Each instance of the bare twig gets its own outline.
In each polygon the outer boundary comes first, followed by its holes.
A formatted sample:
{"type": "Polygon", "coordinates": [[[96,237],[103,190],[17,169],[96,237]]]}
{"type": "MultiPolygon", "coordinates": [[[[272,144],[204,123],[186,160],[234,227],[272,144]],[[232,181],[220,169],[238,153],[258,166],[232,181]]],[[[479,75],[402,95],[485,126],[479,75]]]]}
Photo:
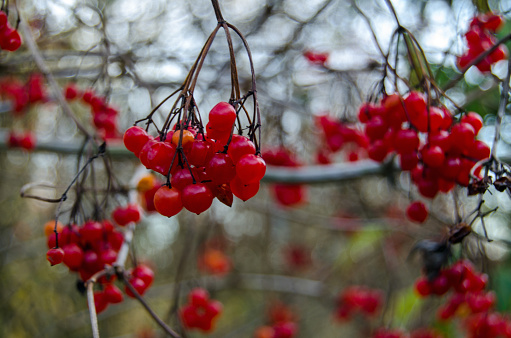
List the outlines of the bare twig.
{"type": "Polygon", "coordinates": [[[148,304],[128,280],[125,273],[122,273],[121,276],[124,283],[128,288],[134,295],[135,297],[142,305],[150,315],[157,323],[169,336],[177,338],[181,336],[165,324],[152,309],[148,304]]]}

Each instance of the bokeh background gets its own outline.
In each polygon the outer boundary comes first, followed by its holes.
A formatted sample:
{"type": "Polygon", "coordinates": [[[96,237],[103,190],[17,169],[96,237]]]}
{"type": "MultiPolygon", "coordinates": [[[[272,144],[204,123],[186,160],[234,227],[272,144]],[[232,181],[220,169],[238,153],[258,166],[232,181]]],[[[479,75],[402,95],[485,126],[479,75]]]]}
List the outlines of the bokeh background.
{"type": "MultiPolygon", "coordinates": [[[[420,274],[420,258],[409,253],[418,240],[439,238],[445,235],[445,225],[453,222],[453,200],[438,196],[430,205],[435,214],[424,226],[407,222],[404,211],[411,198],[408,175],[394,172],[365,173],[361,170],[373,164],[362,159],[359,173],[353,178],[307,185],[305,201],[294,208],[277,204],[270,190],[271,170],[257,197],[245,203],[237,199],[231,209],[216,200],[211,209],[199,216],[184,211],[170,220],[157,214],[146,214],[135,232],[134,251],[140,260],[151,262],[156,274],[154,285],[145,295],[149,304],[172,327],[178,326],[173,301],[176,282],[181,285],[181,305],[188,290],[198,285],[206,288],[225,306],[212,337],[252,337],[254,330],[265,323],[267,307],[277,299],[289,305],[298,316],[299,337],[367,337],[369,329],[384,326],[409,329],[432,324],[449,337],[464,337],[456,323],[443,324],[434,320],[438,299],[420,300],[413,291],[413,282],[420,274]],[[334,321],[335,295],[349,285],[363,285],[384,290],[387,302],[381,315],[369,321],[359,318],[343,324],[334,321]],[[234,267],[225,277],[210,276],[196,266],[201,247],[209,240],[220,240],[234,267]],[[182,255],[187,257],[182,275],[177,273],[182,255]],[[299,264],[289,256],[300,255],[299,264]]],[[[404,79],[411,75],[405,48],[392,38],[396,23],[385,1],[281,0],[220,0],[224,18],[244,34],[252,50],[263,122],[261,148],[287,147],[312,173],[321,174],[324,168],[315,164],[315,155],[322,144],[314,117],[323,113],[353,124],[360,104],[377,96],[385,64],[374,37],[404,79]],[[312,64],[303,56],[307,50],[330,55],[324,67],[312,64]]],[[[15,24],[17,12],[33,33],[44,60],[61,86],[74,81],[83,89],[92,87],[120,110],[119,131],[124,131],[180,86],[211,31],[217,24],[210,1],[202,0],[118,0],[106,1],[41,0],[10,3],[10,22],[15,24]]],[[[20,189],[29,182],[45,182],[57,188],[38,191],[43,195],[56,198],[67,186],[77,171],[77,155],[83,138],[72,121],[62,111],[49,92],[49,102],[32,106],[23,119],[12,117],[9,102],[2,100],[0,117],[1,137],[0,159],[0,337],[90,337],[91,331],[85,296],[76,291],[77,276],[63,266],[50,267],[45,258],[47,247],[42,225],[55,217],[55,204],[20,198],[20,189]],[[40,146],[32,153],[6,147],[5,139],[8,129],[32,129],[40,146]]],[[[458,74],[454,58],[465,50],[463,35],[477,7],[469,0],[448,1],[392,0],[401,24],[412,32],[423,48],[441,86],[458,74]]],[[[510,204],[507,195],[488,192],[484,197],[488,209],[498,206],[498,211],[486,219],[491,244],[473,235],[464,244],[463,252],[477,262],[477,267],[490,274],[490,285],[498,294],[498,309],[507,312],[511,306],[511,269],[508,250],[510,204]]],[[[495,114],[499,103],[499,78],[504,78],[508,63],[495,64],[492,76],[483,76],[472,68],[447,94],[466,109],[481,113],[486,123],[479,137],[490,143],[493,139],[495,114]]],[[[230,93],[229,53],[223,32],[218,35],[209,53],[194,94],[202,114],[207,112],[218,102],[228,100],[230,93]]],[[[162,333],[136,300],[127,298],[121,305],[111,306],[99,316],[100,333],[106,337],[159,337],[162,333]]],[[[0,71],[3,81],[23,81],[37,70],[31,52],[24,46],[14,54],[0,54],[0,71]]],[[[136,158],[122,149],[121,141],[112,141],[112,168],[121,183],[133,187],[142,171],[136,158]]],[[[250,89],[250,67],[240,41],[234,39],[241,89],[250,89]]],[[[511,118],[504,118],[499,156],[509,158],[507,145],[511,140],[511,118]]],[[[70,104],[77,118],[92,131],[89,111],[78,102],[70,104]]],[[[508,16],[511,1],[488,1],[491,8],[508,16]]],[[[478,199],[459,194],[465,215],[475,208],[478,199]]],[[[171,107],[172,101],[159,108],[156,118],[162,121],[171,107]]],[[[392,78],[382,82],[389,92],[395,91],[392,78]]],[[[336,163],[346,163],[346,152],[337,153],[336,163]]],[[[188,332],[189,337],[201,337],[201,332],[188,332]]],[[[509,34],[511,26],[507,25],[500,34],[509,34]]],[[[479,224],[474,229],[482,234],[479,224]]]]}

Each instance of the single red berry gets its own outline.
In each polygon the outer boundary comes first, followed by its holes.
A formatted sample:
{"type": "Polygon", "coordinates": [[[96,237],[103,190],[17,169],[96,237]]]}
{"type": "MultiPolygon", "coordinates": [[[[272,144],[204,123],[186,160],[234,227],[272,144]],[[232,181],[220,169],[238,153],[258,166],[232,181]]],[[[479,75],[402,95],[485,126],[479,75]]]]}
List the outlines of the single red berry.
{"type": "Polygon", "coordinates": [[[430,295],[432,291],[431,292],[431,287],[429,282],[426,277],[422,277],[418,279],[417,279],[415,283],[415,290],[421,297],[425,297],[430,295]]]}
{"type": "Polygon", "coordinates": [[[143,128],[136,126],[132,126],[126,130],[123,137],[123,141],[127,149],[132,152],[138,157],[140,152],[144,146],[148,141],[152,139],[143,128]]]}
{"type": "Polygon", "coordinates": [[[120,289],[114,285],[112,284],[107,284],[105,287],[104,291],[103,291],[107,302],[110,303],[119,303],[123,301],[123,295],[120,289]]]}
{"type": "Polygon", "coordinates": [[[103,234],[103,228],[101,224],[102,223],[91,221],[87,221],[80,229],[79,231],[81,236],[84,241],[91,243],[97,241],[101,239],[103,234]]]}
{"type": "Polygon", "coordinates": [[[207,210],[211,205],[213,201],[214,197],[210,189],[204,184],[200,183],[192,184],[185,187],[182,191],[181,197],[183,206],[188,210],[197,214],[199,214],[207,210]]]}
{"type": "Polygon", "coordinates": [[[64,256],[63,261],[65,265],[69,267],[70,270],[74,271],[78,270],[81,266],[83,261],[84,255],[84,253],[81,247],[74,243],[71,243],[64,246],[63,245],[64,256]]]}
{"type": "Polygon", "coordinates": [[[406,212],[409,219],[415,222],[419,223],[423,223],[426,219],[428,215],[428,211],[425,205],[420,201],[415,201],[409,205],[406,212]]]}
{"type": "Polygon", "coordinates": [[[235,165],[239,161],[242,156],[249,154],[254,154],[256,150],[254,143],[247,138],[243,136],[237,135],[233,135],[231,142],[228,149],[228,154],[235,165]]]}
{"type": "Polygon", "coordinates": [[[0,47],[5,50],[11,51],[15,51],[21,46],[22,42],[21,37],[18,32],[18,31],[9,27],[7,27],[2,31],[0,33],[0,47]]]}
{"type": "Polygon", "coordinates": [[[48,251],[46,256],[48,261],[50,262],[51,266],[53,266],[62,262],[64,258],[64,250],[61,248],[53,248],[49,250],[48,251]]]}
{"type": "Polygon", "coordinates": [[[463,116],[460,121],[461,122],[470,124],[474,129],[475,135],[477,135],[479,131],[482,127],[483,125],[483,120],[481,116],[477,113],[473,112],[469,112],[463,116]]]}
{"type": "Polygon", "coordinates": [[[97,315],[98,314],[102,312],[107,308],[108,304],[107,298],[105,294],[102,292],[97,291],[95,292],[94,293],[94,302],[97,315]]]}
{"type": "Polygon", "coordinates": [[[259,181],[254,183],[246,184],[244,184],[237,176],[232,180],[230,182],[230,187],[233,194],[237,197],[244,201],[246,201],[256,195],[259,190],[260,186],[260,185],[259,181]]]}
{"type": "MultiPolygon", "coordinates": [[[[176,188],[181,191],[186,187],[189,185],[193,184],[193,178],[189,168],[185,167],[186,168],[180,168],[175,171],[172,175],[171,179],[171,183],[172,187],[176,188]]],[[[195,178],[197,182],[198,177],[195,177],[195,178]]]]}
{"type": "Polygon", "coordinates": [[[389,152],[388,148],[382,140],[376,140],[371,144],[367,150],[368,152],[368,157],[373,160],[379,162],[383,162],[389,152]]]}
{"type": "Polygon", "coordinates": [[[394,145],[393,143],[394,148],[399,154],[408,153],[418,150],[420,142],[417,132],[411,129],[402,129],[397,131],[394,140],[394,145]]]}
{"type": "Polygon", "coordinates": [[[246,155],[242,156],[236,165],[236,175],[243,183],[248,184],[259,182],[263,177],[266,171],[266,164],[262,157],[251,154],[246,155]]]}
{"type": "Polygon", "coordinates": [[[387,131],[389,126],[388,125],[383,118],[379,116],[376,116],[372,118],[366,123],[365,130],[366,135],[372,140],[379,140],[383,139],[384,136],[387,131]]]}
{"type": "Polygon", "coordinates": [[[211,159],[206,166],[206,171],[215,184],[220,184],[227,183],[233,179],[236,174],[236,168],[233,163],[228,154],[220,153],[216,153],[211,159]]]}
{"type": "Polygon", "coordinates": [[[445,157],[443,149],[438,146],[426,146],[426,147],[422,149],[421,153],[423,162],[428,166],[434,168],[440,167],[444,163],[445,157]]]}
{"type": "Polygon", "coordinates": [[[415,152],[406,153],[402,153],[400,156],[400,166],[403,171],[407,171],[412,170],[417,167],[419,160],[417,153],[417,152],[413,151],[415,152]]]}
{"type": "Polygon", "coordinates": [[[482,29],[483,28],[493,33],[494,33],[500,30],[504,25],[505,21],[502,16],[494,14],[490,15],[482,25],[482,29]]]}
{"type": "MultiPolygon", "coordinates": [[[[129,282],[133,287],[140,295],[144,294],[147,288],[146,284],[142,279],[134,277],[129,279],[129,282]]],[[[132,298],[135,298],[135,294],[132,292],[128,286],[125,286],[125,294],[132,298]]]]}
{"type": "Polygon", "coordinates": [[[64,90],[64,95],[67,100],[73,100],[79,97],[79,91],[75,83],[68,83],[64,90]]]}
{"type": "Polygon", "coordinates": [[[187,161],[188,159],[189,164],[197,167],[201,167],[205,166],[208,161],[210,160],[213,155],[211,142],[201,140],[197,140],[192,143],[191,147],[187,156],[187,161]]]}
{"type": "Polygon", "coordinates": [[[273,192],[278,203],[285,206],[295,206],[305,202],[306,198],[306,194],[305,187],[299,184],[277,184],[273,186],[273,192]]]}
{"type": "Polygon", "coordinates": [[[30,132],[26,132],[21,136],[20,143],[20,147],[21,147],[27,151],[32,151],[36,146],[36,137],[30,132]]]}
{"type": "Polygon", "coordinates": [[[166,186],[161,186],[156,192],[154,196],[154,205],[157,211],[164,216],[171,217],[177,214],[182,210],[183,206],[181,199],[181,192],[176,188],[170,188],[166,186]]]}
{"type": "Polygon", "coordinates": [[[220,102],[212,108],[212,109],[209,113],[209,123],[212,129],[216,129],[222,131],[231,131],[233,125],[236,119],[236,112],[233,106],[226,102],[220,102]]]}

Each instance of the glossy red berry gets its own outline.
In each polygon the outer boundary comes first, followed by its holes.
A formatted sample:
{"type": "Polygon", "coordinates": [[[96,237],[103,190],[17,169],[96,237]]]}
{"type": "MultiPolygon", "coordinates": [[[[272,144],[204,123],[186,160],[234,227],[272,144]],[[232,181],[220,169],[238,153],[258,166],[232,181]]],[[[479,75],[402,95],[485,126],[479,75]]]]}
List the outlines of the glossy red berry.
{"type": "Polygon", "coordinates": [[[231,179],[230,186],[231,190],[234,195],[244,201],[246,201],[256,195],[259,190],[260,186],[260,183],[258,182],[253,183],[249,184],[245,184],[236,176],[232,181],[231,179]]]}
{"type": "Polygon", "coordinates": [[[125,145],[128,150],[132,152],[137,156],[139,156],[140,151],[149,140],[152,139],[143,128],[137,126],[133,126],[128,128],[124,134],[123,139],[125,145]]]}
{"type": "Polygon", "coordinates": [[[48,261],[50,262],[51,266],[58,264],[59,264],[63,261],[64,257],[64,250],[61,248],[53,248],[49,250],[48,251],[46,256],[48,261]]]}
{"type": "Polygon", "coordinates": [[[80,268],[82,264],[84,256],[84,253],[81,247],[74,243],[71,243],[64,246],[63,245],[64,256],[63,261],[65,265],[69,267],[70,270],[74,271],[80,268]]]}
{"type": "Polygon", "coordinates": [[[254,143],[247,138],[243,136],[237,135],[233,135],[231,142],[228,149],[228,154],[235,165],[239,161],[242,156],[249,154],[255,154],[256,149],[254,143]]]}
{"type": "Polygon", "coordinates": [[[123,301],[123,295],[120,289],[119,288],[112,284],[107,284],[103,292],[107,302],[110,303],[119,303],[123,301]]]}
{"type": "Polygon", "coordinates": [[[239,179],[245,184],[249,184],[259,182],[263,177],[266,171],[266,164],[262,157],[252,154],[248,154],[241,157],[236,165],[236,174],[239,179]]]}
{"type": "Polygon", "coordinates": [[[212,108],[209,114],[209,123],[212,128],[222,131],[231,131],[233,125],[236,119],[236,112],[233,106],[226,102],[220,102],[212,108]]]}
{"type": "Polygon", "coordinates": [[[21,46],[22,42],[21,37],[18,32],[18,31],[9,27],[7,27],[2,31],[0,33],[0,47],[5,50],[11,51],[15,51],[21,46]]]}
{"type": "Polygon", "coordinates": [[[174,216],[182,210],[183,206],[181,199],[181,192],[176,188],[170,188],[167,186],[161,186],[156,192],[154,196],[154,205],[156,209],[161,215],[169,217],[174,216]]]}
{"type": "Polygon", "coordinates": [[[142,280],[148,288],[151,285],[154,279],[154,273],[152,269],[148,266],[144,264],[139,264],[134,268],[131,275],[142,280]]]}
{"type": "Polygon", "coordinates": [[[199,214],[207,210],[211,206],[214,197],[210,189],[204,184],[198,183],[194,184],[191,184],[185,187],[182,191],[181,197],[183,206],[188,210],[197,214],[199,214]]]}
{"type": "Polygon", "coordinates": [[[206,166],[206,171],[215,184],[220,184],[227,183],[233,179],[236,174],[236,168],[233,163],[228,154],[220,153],[216,153],[211,159],[206,166]]]}

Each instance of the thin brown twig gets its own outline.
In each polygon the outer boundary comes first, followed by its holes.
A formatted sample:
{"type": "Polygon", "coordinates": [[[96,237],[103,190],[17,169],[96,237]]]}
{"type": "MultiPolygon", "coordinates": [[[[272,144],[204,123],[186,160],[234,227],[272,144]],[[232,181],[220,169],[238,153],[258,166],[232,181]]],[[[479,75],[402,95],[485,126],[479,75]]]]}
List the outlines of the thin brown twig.
{"type": "Polygon", "coordinates": [[[144,299],[133,286],[129,281],[126,275],[124,271],[123,273],[119,273],[124,283],[133,294],[138,301],[139,301],[149,314],[156,322],[168,335],[172,337],[177,338],[181,337],[180,335],[169,327],[167,325],[152,309],[144,299]]]}

